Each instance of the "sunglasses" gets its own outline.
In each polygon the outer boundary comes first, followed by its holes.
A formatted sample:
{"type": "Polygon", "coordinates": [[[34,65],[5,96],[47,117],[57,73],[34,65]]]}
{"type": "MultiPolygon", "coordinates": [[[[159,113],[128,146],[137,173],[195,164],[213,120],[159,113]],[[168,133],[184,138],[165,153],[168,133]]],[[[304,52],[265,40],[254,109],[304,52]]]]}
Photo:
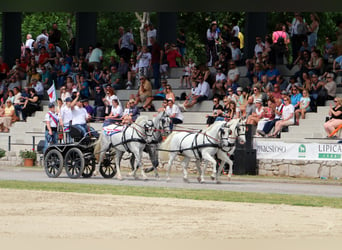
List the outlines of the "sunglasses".
{"type": "Polygon", "coordinates": [[[140,80],[146,80],[144,78],[140,78],[140,80]]]}

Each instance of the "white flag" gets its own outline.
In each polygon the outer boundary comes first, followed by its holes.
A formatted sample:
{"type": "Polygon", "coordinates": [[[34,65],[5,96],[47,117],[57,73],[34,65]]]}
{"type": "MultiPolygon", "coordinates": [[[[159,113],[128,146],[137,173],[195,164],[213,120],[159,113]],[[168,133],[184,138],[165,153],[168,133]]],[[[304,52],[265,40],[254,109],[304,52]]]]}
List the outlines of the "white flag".
{"type": "Polygon", "coordinates": [[[53,83],[51,86],[47,91],[49,97],[49,101],[50,103],[54,103],[55,102],[57,98],[56,97],[56,90],[54,82],[53,83]]]}

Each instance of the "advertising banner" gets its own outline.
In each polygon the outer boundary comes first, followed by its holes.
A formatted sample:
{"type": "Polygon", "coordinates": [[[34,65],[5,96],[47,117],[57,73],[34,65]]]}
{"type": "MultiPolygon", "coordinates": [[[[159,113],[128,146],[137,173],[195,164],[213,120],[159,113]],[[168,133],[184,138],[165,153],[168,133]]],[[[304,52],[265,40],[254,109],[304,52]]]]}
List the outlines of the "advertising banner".
{"type": "Polygon", "coordinates": [[[342,152],[342,144],[336,144],[306,143],[288,143],[273,141],[254,141],[254,147],[257,152],[257,159],[277,159],[300,160],[341,160],[342,152]]]}

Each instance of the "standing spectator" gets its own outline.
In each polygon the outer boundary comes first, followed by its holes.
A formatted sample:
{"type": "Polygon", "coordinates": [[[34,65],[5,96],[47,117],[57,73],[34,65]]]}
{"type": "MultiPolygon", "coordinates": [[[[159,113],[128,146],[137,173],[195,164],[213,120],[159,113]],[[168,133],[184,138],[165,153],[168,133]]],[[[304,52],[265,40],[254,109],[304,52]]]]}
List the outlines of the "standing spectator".
{"type": "Polygon", "coordinates": [[[147,77],[149,74],[149,70],[151,67],[152,60],[152,56],[147,47],[143,45],[142,50],[138,55],[137,57],[139,70],[139,77],[141,78],[142,76],[147,77]]]}
{"type": "Polygon", "coordinates": [[[154,89],[158,89],[160,86],[160,66],[162,62],[162,49],[159,44],[156,40],[155,38],[151,38],[152,47],[151,48],[151,60],[153,72],[154,83],[153,85],[154,89]]]}
{"type": "Polygon", "coordinates": [[[283,109],[282,116],[281,120],[277,121],[275,124],[275,128],[274,132],[269,136],[271,137],[275,137],[279,136],[281,131],[284,126],[287,126],[294,125],[294,108],[289,97],[288,96],[284,98],[284,102],[285,102],[283,109]]]}
{"type": "Polygon", "coordinates": [[[213,22],[210,26],[206,33],[206,44],[207,62],[207,66],[211,66],[218,60],[216,44],[218,42],[219,34],[217,30],[217,24],[213,22]]]}
{"type": "Polygon", "coordinates": [[[126,89],[130,89],[136,84],[134,84],[136,81],[136,75],[138,71],[138,65],[135,58],[131,58],[129,63],[127,75],[127,81],[128,79],[126,86],[127,86],[126,89]]]}
{"type": "Polygon", "coordinates": [[[170,130],[172,130],[174,125],[175,124],[179,124],[183,123],[183,118],[184,118],[179,108],[175,103],[174,105],[174,101],[170,98],[171,99],[167,99],[168,103],[168,105],[166,108],[166,115],[167,113],[171,120],[170,126],[170,130]]]}
{"type": "Polygon", "coordinates": [[[125,62],[127,62],[128,63],[132,53],[134,46],[134,38],[132,33],[128,30],[125,33],[124,27],[120,26],[119,29],[120,36],[121,36],[118,43],[119,51],[117,51],[117,54],[124,58],[125,62]]]}
{"type": "Polygon", "coordinates": [[[148,24],[147,39],[147,47],[150,52],[152,49],[152,39],[153,37],[156,41],[157,35],[157,31],[154,27],[152,23],[150,23],[148,24]]]}
{"type": "Polygon", "coordinates": [[[324,128],[327,134],[327,137],[340,125],[342,124],[342,99],[338,97],[335,97],[334,102],[335,104],[334,108],[330,103],[329,114],[329,119],[324,124],[324,128]]]}
{"type": "Polygon", "coordinates": [[[47,148],[48,148],[49,144],[56,144],[58,139],[58,129],[59,119],[56,113],[55,112],[55,106],[53,103],[49,103],[48,108],[49,106],[49,110],[48,112],[45,116],[45,118],[44,120],[46,124],[45,129],[45,142],[43,150],[43,152],[44,154],[47,148]]]}
{"type": "Polygon", "coordinates": [[[306,27],[303,24],[303,19],[301,13],[296,12],[295,14],[294,12],[294,19],[293,17],[292,23],[287,22],[288,27],[289,25],[291,35],[291,39],[292,55],[292,59],[295,60],[298,56],[298,52],[302,42],[304,40],[305,36],[303,36],[302,32],[303,28],[302,26],[306,27]]]}
{"type": "Polygon", "coordinates": [[[2,56],[0,56],[0,81],[6,78],[7,76],[8,71],[9,73],[9,65],[8,67],[7,63],[5,63],[2,56]]]}
{"type": "Polygon", "coordinates": [[[50,30],[49,39],[50,43],[54,44],[54,45],[59,47],[60,46],[60,42],[62,33],[61,32],[58,28],[58,27],[57,23],[53,23],[52,28],[51,32],[50,30]]]}
{"type": "Polygon", "coordinates": [[[185,63],[185,60],[184,60],[186,52],[186,38],[184,29],[180,29],[179,32],[179,34],[177,38],[177,47],[178,47],[183,60],[182,59],[182,64],[184,67],[185,63]]]}
{"type": "Polygon", "coordinates": [[[168,63],[167,56],[165,52],[167,47],[168,47],[168,45],[170,44],[166,43],[165,42],[164,47],[161,53],[161,59],[162,57],[161,61],[160,70],[161,78],[166,79],[168,78],[168,65],[169,67],[168,63]]]}
{"type": "Polygon", "coordinates": [[[100,86],[96,86],[95,88],[94,101],[94,115],[96,120],[94,121],[99,121],[104,119],[105,113],[105,105],[103,101],[105,95],[101,87],[100,86]]]}
{"type": "Polygon", "coordinates": [[[311,13],[310,15],[311,25],[307,24],[307,29],[308,33],[307,37],[309,46],[311,47],[315,46],[316,48],[317,44],[317,35],[319,28],[320,21],[318,16],[317,13],[311,13]]]}
{"type": "Polygon", "coordinates": [[[165,53],[167,57],[168,65],[170,68],[177,67],[178,67],[177,64],[176,60],[177,58],[181,58],[181,54],[179,53],[178,48],[174,45],[176,44],[171,44],[166,47],[165,53]]]}
{"type": "Polygon", "coordinates": [[[102,46],[102,44],[98,42],[95,47],[91,52],[91,53],[89,57],[89,65],[93,67],[94,68],[96,67],[101,68],[101,66],[103,59],[103,53],[101,48],[102,46]]]}

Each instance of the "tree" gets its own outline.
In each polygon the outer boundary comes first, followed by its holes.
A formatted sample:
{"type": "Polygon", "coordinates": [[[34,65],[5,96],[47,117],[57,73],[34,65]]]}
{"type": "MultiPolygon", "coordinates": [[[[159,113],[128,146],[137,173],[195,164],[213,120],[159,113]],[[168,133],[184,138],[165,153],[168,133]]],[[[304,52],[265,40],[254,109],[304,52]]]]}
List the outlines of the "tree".
{"type": "Polygon", "coordinates": [[[139,21],[141,23],[139,28],[140,34],[140,39],[141,45],[143,45],[147,44],[147,39],[145,31],[145,27],[150,23],[150,16],[149,12],[143,12],[141,17],[140,14],[137,12],[135,12],[135,15],[139,21]]]}

